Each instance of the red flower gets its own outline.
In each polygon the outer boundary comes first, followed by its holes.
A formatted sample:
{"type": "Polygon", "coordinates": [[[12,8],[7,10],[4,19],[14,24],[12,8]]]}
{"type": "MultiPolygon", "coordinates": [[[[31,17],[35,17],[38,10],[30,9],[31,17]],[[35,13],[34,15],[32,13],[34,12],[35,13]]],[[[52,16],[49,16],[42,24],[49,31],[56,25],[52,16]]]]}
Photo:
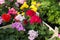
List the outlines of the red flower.
{"type": "Polygon", "coordinates": [[[32,10],[27,10],[26,15],[32,17],[33,15],[37,15],[35,14],[37,13],[32,10]]]}
{"type": "Polygon", "coordinates": [[[11,15],[4,13],[3,15],[2,13],[2,18],[4,22],[9,22],[11,17],[11,15]]]}
{"type": "Polygon", "coordinates": [[[32,16],[30,20],[30,24],[37,23],[41,23],[42,21],[40,17],[35,15],[33,16],[32,16]]]}

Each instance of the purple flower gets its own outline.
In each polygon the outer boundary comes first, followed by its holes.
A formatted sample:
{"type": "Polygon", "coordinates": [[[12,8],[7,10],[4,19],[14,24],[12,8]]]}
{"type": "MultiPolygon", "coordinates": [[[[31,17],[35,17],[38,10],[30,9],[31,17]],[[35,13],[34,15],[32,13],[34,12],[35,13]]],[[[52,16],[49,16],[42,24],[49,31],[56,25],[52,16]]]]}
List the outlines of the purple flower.
{"type": "Polygon", "coordinates": [[[16,28],[18,31],[22,31],[20,30],[25,31],[24,27],[23,27],[22,23],[18,22],[14,22],[16,23],[12,23],[12,28],[16,28]]]}
{"type": "Polygon", "coordinates": [[[0,15],[0,25],[3,21],[0,15]]]}

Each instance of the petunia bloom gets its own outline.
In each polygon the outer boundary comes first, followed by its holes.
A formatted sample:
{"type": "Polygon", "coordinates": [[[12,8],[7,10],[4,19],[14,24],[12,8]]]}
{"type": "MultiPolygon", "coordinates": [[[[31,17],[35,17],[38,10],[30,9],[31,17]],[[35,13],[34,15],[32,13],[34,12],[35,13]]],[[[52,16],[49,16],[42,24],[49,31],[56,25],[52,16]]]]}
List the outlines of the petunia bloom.
{"type": "Polygon", "coordinates": [[[14,22],[16,23],[12,23],[12,28],[15,28],[19,31],[25,31],[24,27],[23,27],[22,23],[18,22],[14,22]]]}
{"type": "Polygon", "coordinates": [[[29,33],[28,39],[33,40],[37,37],[38,37],[38,31],[30,30],[29,29],[28,35],[29,33]]]}
{"type": "Polygon", "coordinates": [[[27,10],[26,13],[26,15],[32,17],[34,15],[36,15],[36,12],[32,10],[27,10]]]}
{"type": "Polygon", "coordinates": [[[25,1],[24,3],[20,8],[22,11],[24,8],[28,8],[29,6],[25,1]]]}
{"type": "Polygon", "coordinates": [[[35,15],[33,16],[32,16],[30,20],[30,24],[39,23],[43,22],[42,21],[40,17],[35,15]]]}
{"type": "Polygon", "coordinates": [[[20,14],[16,16],[15,19],[15,20],[22,21],[26,18],[20,14]]]}
{"type": "Polygon", "coordinates": [[[32,10],[36,12],[37,12],[37,7],[34,5],[32,5],[30,6],[31,10],[32,10]]]}
{"type": "Polygon", "coordinates": [[[32,0],[30,8],[32,9],[30,10],[35,10],[33,11],[37,12],[39,6],[41,6],[41,4],[36,2],[37,1],[32,0]]]}
{"type": "Polygon", "coordinates": [[[2,20],[5,22],[9,22],[11,18],[11,15],[9,14],[4,13],[3,15],[2,13],[2,20]]]}
{"type": "Polygon", "coordinates": [[[17,13],[17,12],[14,8],[10,8],[12,9],[9,9],[8,14],[16,15],[17,13]]]}
{"type": "Polygon", "coordinates": [[[17,0],[18,3],[23,4],[25,4],[23,3],[27,0],[17,0]]]}
{"type": "Polygon", "coordinates": [[[0,4],[1,4],[5,3],[5,0],[0,0],[0,4]]]}

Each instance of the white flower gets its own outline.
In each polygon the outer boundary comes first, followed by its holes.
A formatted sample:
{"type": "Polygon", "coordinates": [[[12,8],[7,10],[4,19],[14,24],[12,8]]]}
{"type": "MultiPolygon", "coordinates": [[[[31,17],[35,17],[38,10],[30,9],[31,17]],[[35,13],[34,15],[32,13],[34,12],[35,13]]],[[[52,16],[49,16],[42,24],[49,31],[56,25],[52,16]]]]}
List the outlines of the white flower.
{"type": "Polygon", "coordinates": [[[21,21],[22,21],[26,18],[20,14],[16,16],[15,19],[21,21]]]}
{"type": "Polygon", "coordinates": [[[17,2],[22,4],[27,0],[17,0],[17,2]]]}
{"type": "Polygon", "coordinates": [[[32,36],[29,36],[28,39],[32,40],[36,39],[32,36]]]}
{"type": "Polygon", "coordinates": [[[38,38],[38,31],[30,30],[29,29],[28,35],[29,33],[29,37],[27,37],[31,40],[34,40],[37,36],[38,38]]]}

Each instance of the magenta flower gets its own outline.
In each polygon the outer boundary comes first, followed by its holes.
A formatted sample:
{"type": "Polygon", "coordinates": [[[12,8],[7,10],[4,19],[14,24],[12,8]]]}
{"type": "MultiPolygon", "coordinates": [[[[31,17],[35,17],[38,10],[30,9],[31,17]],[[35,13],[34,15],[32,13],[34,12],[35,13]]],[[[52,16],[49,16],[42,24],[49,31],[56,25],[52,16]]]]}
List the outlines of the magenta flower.
{"type": "Polygon", "coordinates": [[[17,13],[17,12],[14,8],[10,8],[12,9],[9,9],[8,14],[16,15],[17,13]]]}
{"type": "Polygon", "coordinates": [[[12,23],[12,28],[16,28],[18,31],[22,31],[20,30],[25,31],[24,27],[23,27],[22,23],[18,22],[14,22],[16,23],[12,23]]]}
{"type": "Polygon", "coordinates": [[[5,3],[5,0],[0,0],[0,4],[1,4],[5,3]]]}

